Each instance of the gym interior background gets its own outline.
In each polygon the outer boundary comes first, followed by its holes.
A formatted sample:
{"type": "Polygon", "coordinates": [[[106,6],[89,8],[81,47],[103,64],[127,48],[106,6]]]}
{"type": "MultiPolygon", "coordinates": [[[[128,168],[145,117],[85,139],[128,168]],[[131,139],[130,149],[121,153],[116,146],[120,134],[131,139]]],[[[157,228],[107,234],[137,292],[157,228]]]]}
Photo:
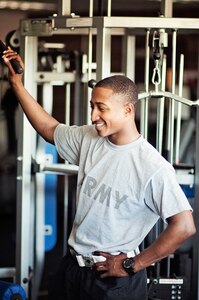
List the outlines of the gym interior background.
{"type": "MultiPolygon", "coordinates": [[[[55,0],[37,1],[0,1],[0,39],[24,56],[27,68],[25,84],[32,92],[37,94],[38,101],[60,121],[80,125],[89,121],[89,113],[87,109],[87,101],[90,91],[87,85],[88,80],[96,76],[96,60],[99,68],[98,78],[106,73],[104,57],[97,54],[97,46],[101,45],[96,36],[96,32],[91,30],[87,17],[125,17],[128,22],[130,17],[135,17],[138,22],[142,21],[146,26],[139,26],[116,25],[111,36],[111,50],[102,48],[102,52],[110,54],[110,68],[112,73],[121,73],[125,71],[138,85],[140,91],[150,92],[148,97],[140,97],[144,104],[138,111],[137,122],[142,133],[175,166],[180,181],[194,210],[196,226],[198,222],[198,192],[198,168],[197,151],[198,147],[197,124],[198,120],[197,103],[199,87],[198,79],[199,57],[199,28],[185,20],[199,21],[199,1],[168,1],[132,0],[94,1],[92,10],[90,10],[91,0],[73,0],[67,8],[72,14],[62,15],[63,3],[55,0]],[[173,114],[173,137],[176,146],[171,150],[168,146],[168,136],[172,130],[169,125],[172,109],[166,95],[158,94],[158,90],[171,92],[181,98],[182,102],[176,97],[178,105],[173,114]],[[154,26],[156,18],[170,17],[170,27],[165,20],[165,28],[154,26]],[[62,21],[66,18],[75,22],[66,29],[62,21]],[[165,98],[164,107],[159,107],[156,98],[165,98]],[[80,16],[87,22],[84,26],[77,24],[80,16]],[[154,100],[150,93],[152,89],[157,93],[154,100]],[[161,63],[154,55],[157,51],[161,58],[161,63]],[[52,25],[55,32],[50,32],[52,25]],[[30,56],[27,60],[27,50],[30,56]],[[147,98],[151,98],[149,105],[147,98]],[[33,60],[37,61],[36,67],[33,60]]],[[[65,163],[57,156],[53,148],[46,144],[29,129],[25,130],[27,124],[8,85],[5,68],[1,62],[0,71],[0,212],[0,280],[17,283],[23,286],[29,300],[37,300],[47,299],[47,292],[50,276],[54,271],[59,260],[66,250],[66,240],[70,230],[75,211],[76,168],[64,172],[60,166],[55,172],[50,169],[49,162],[61,165],[65,163]],[[28,194],[23,191],[23,185],[19,185],[21,168],[20,161],[24,154],[24,144],[28,144],[32,136],[35,141],[36,155],[32,155],[30,148],[28,157],[30,181],[28,194]],[[25,222],[23,214],[25,209],[20,201],[34,198],[30,205],[25,222]],[[27,239],[26,227],[29,228],[27,239]]],[[[149,288],[149,299],[176,299],[199,300],[198,272],[199,240],[197,235],[186,243],[174,255],[153,266],[148,268],[149,288]]],[[[152,231],[140,247],[148,246],[163,227],[160,222],[152,231]]]]}

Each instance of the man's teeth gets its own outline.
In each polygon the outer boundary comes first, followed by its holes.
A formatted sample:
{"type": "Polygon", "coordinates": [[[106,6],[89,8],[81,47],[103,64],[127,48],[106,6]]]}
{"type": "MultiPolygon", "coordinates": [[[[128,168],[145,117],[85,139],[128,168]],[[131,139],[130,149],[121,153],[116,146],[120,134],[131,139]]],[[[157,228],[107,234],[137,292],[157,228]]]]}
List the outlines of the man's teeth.
{"type": "Polygon", "coordinates": [[[104,123],[97,123],[95,124],[97,128],[98,127],[105,125],[104,124],[104,123]]]}

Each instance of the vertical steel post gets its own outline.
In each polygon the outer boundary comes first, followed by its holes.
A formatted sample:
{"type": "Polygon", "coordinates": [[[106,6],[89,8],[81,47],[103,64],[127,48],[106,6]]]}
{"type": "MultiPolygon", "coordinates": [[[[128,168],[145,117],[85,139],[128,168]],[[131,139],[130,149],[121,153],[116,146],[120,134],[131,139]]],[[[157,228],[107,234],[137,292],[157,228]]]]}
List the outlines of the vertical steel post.
{"type": "MultiPolygon", "coordinates": [[[[179,102],[175,105],[177,105],[177,115],[176,132],[176,136],[175,153],[175,163],[178,164],[179,162],[180,143],[181,129],[182,107],[182,103],[179,102]]],[[[180,56],[179,79],[179,93],[178,91],[179,96],[182,96],[183,86],[183,80],[184,62],[184,56],[182,53],[180,56]]]]}
{"type": "MultiPolygon", "coordinates": [[[[174,142],[174,120],[175,114],[174,116],[175,110],[175,103],[174,99],[170,99],[169,106],[168,128],[168,155],[169,153],[168,159],[171,164],[173,164],[173,160],[174,142]]],[[[176,30],[173,30],[172,39],[172,93],[175,93],[175,85],[176,67],[176,43],[177,35],[176,30]]],[[[170,256],[168,256],[167,259],[167,276],[170,276],[170,256]]]]}
{"type": "Polygon", "coordinates": [[[161,3],[161,10],[165,18],[166,17],[172,17],[173,13],[173,0],[162,0],[161,3]]]}
{"type": "Polygon", "coordinates": [[[135,81],[135,51],[136,39],[134,35],[128,34],[128,31],[126,31],[126,33],[123,38],[123,42],[122,47],[123,45],[122,52],[122,72],[128,77],[134,81],[135,81]]]}
{"type": "Polygon", "coordinates": [[[110,17],[111,16],[111,12],[112,0],[108,0],[107,9],[107,16],[110,17]]]}
{"type": "MultiPolygon", "coordinates": [[[[194,210],[194,216],[196,228],[196,233],[194,237],[193,248],[193,261],[192,270],[193,268],[192,277],[192,295],[191,299],[195,300],[199,300],[199,154],[198,156],[199,150],[199,108],[197,105],[196,110],[196,146],[195,151],[196,155],[195,156],[195,189],[194,210]]],[[[198,78],[197,85],[197,97],[199,97],[199,80],[198,78]]],[[[199,53],[198,55],[198,73],[199,71],[199,53]]],[[[199,50],[199,38],[197,44],[199,50]]]]}
{"type": "MultiPolygon", "coordinates": [[[[174,99],[170,99],[169,106],[169,118],[168,123],[169,121],[168,128],[168,145],[169,155],[168,159],[171,164],[173,164],[174,140],[174,120],[175,114],[174,116],[175,110],[175,103],[174,99]]],[[[175,86],[176,68],[176,46],[177,34],[176,30],[173,30],[172,39],[172,93],[175,94],[175,86]]]]}
{"type": "MultiPolygon", "coordinates": [[[[35,211],[34,202],[34,189],[33,183],[31,180],[31,158],[35,156],[36,134],[23,112],[20,110],[19,132],[18,143],[17,166],[17,212],[16,251],[16,281],[25,289],[28,298],[29,290],[29,286],[30,274],[33,269],[34,241],[34,209],[35,211]]],[[[24,72],[24,85],[33,97],[36,97],[36,84],[34,84],[34,75],[37,69],[37,37],[26,37],[21,39],[21,51],[26,68],[24,72]]]]}
{"type": "Polygon", "coordinates": [[[71,1],[69,0],[58,0],[58,15],[63,16],[67,16],[71,15],[71,1]]]}
{"type": "MultiPolygon", "coordinates": [[[[36,173],[35,176],[35,232],[34,256],[34,269],[31,286],[32,287],[31,296],[31,300],[35,300],[37,299],[40,286],[42,278],[44,268],[45,254],[45,235],[44,231],[45,221],[45,175],[42,173],[36,173]]],[[[42,87],[43,87],[42,91],[43,107],[49,114],[52,114],[53,102],[53,86],[49,83],[44,83],[42,87]]],[[[45,145],[46,143],[43,138],[39,135],[36,150],[36,162],[40,164],[45,161],[45,145]]]]}
{"type": "MultiPolygon", "coordinates": [[[[141,101],[140,124],[140,131],[143,136],[147,139],[148,137],[148,103],[149,99],[147,98],[141,101]]],[[[145,91],[148,92],[149,90],[149,74],[150,56],[150,49],[149,42],[150,30],[148,29],[146,30],[145,49],[145,91]]]]}
{"type": "MultiPolygon", "coordinates": [[[[199,300],[199,159],[198,155],[199,151],[199,130],[196,130],[196,148],[195,171],[195,189],[194,210],[194,216],[196,228],[196,233],[194,237],[193,248],[193,263],[192,268],[193,270],[192,275],[193,273],[192,280],[192,294],[193,292],[191,299],[195,300],[199,300]]],[[[197,105],[196,112],[196,128],[199,128],[199,108],[197,105]]]]}
{"type": "MultiPolygon", "coordinates": [[[[64,219],[63,224],[64,222],[63,237],[63,255],[65,255],[67,251],[67,247],[68,229],[68,211],[69,193],[69,177],[70,176],[66,175],[64,177],[64,211],[63,215],[64,219]]],[[[71,85],[70,83],[66,83],[66,87],[65,100],[66,98],[65,105],[65,124],[69,126],[70,124],[70,104],[71,90],[71,85]]],[[[65,162],[66,164],[69,162],[65,162]]]]}
{"type": "MultiPolygon", "coordinates": [[[[92,79],[92,65],[93,47],[93,39],[92,28],[89,28],[88,41],[88,76],[87,75],[88,81],[91,79],[92,79]]],[[[88,125],[90,122],[90,113],[91,115],[90,104],[91,95],[92,91],[91,88],[87,87],[87,102],[86,121],[88,125]]],[[[93,0],[90,0],[89,11],[89,17],[93,18],[93,0]]]]}
{"type": "Polygon", "coordinates": [[[97,54],[96,61],[97,61],[96,80],[98,81],[105,77],[110,76],[111,68],[111,29],[109,28],[104,28],[103,23],[103,17],[98,17],[100,18],[94,19],[94,28],[96,25],[97,31],[97,47],[96,45],[97,50],[97,54]]]}

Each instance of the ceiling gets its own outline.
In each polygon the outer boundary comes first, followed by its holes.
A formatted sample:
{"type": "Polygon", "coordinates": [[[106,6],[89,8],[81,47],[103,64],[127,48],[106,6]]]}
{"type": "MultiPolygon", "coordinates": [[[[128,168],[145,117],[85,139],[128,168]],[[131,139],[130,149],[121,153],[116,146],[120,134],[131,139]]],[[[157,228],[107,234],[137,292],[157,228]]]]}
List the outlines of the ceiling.
{"type": "MultiPolygon", "coordinates": [[[[16,1],[12,0],[0,0],[0,10],[20,10],[27,11],[31,15],[37,16],[41,16],[51,15],[60,11],[59,2],[62,7],[62,3],[67,3],[67,1],[68,0],[25,0],[27,1],[20,0],[16,1]]],[[[157,16],[162,13],[161,10],[161,1],[155,0],[112,0],[111,4],[112,8],[111,11],[112,15],[145,16],[157,16]]],[[[173,0],[173,17],[192,17],[199,18],[199,0],[173,0]]],[[[87,16],[89,15],[89,0],[72,0],[68,2],[71,3],[71,7],[70,12],[74,12],[78,15],[87,16]]],[[[99,0],[94,0],[94,15],[106,15],[107,7],[107,1],[99,0]]]]}

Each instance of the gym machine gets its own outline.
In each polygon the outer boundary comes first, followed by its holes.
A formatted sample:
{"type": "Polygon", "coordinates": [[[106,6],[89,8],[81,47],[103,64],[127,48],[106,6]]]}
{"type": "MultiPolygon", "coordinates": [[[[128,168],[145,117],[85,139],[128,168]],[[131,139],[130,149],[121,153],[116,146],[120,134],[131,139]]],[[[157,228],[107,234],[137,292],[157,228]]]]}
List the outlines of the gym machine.
{"type": "MultiPolygon", "coordinates": [[[[197,201],[199,190],[199,162],[196,154],[193,166],[181,165],[180,149],[182,141],[181,132],[183,107],[188,107],[188,111],[195,110],[195,125],[197,129],[199,123],[198,100],[189,100],[183,96],[183,81],[184,55],[180,54],[179,80],[179,91],[176,93],[176,76],[177,34],[198,33],[199,19],[182,18],[172,18],[172,1],[162,1],[164,14],[160,17],[111,17],[111,0],[107,5],[107,16],[93,16],[93,1],[90,0],[89,17],[81,17],[71,13],[70,1],[59,1],[59,14],[43,19],[32,19],[22,20],[20,26],[21,45],[20,50],[26,67],[24,74],[24,85],[34,98],[38,99],[38,87],[41,91],[42,104],[45,109],[51,113],[54,101],[53,92],[54,87],[62,86],[65,94],[65,111],[64,120],[67,124],[89,122],[90,117],[89,104],[91,90],[88,86],[88,82],[92,79],[97,81],[112,74],[111,56],[113,51],[111,47],[112,37],[116,36],[121,38],[122,44],[122,65],[119,73],[126,75],[136,82],[136,41],[139,36],[145,36],[145,56],[143,92],[139,92],[140,108],[140,131],[145,138],[149,139],[149,114],[152,103],[156,102],[156,147],[175,167],[179,182],[183,186],[194,187],[194,211],[197,229],[199,228],[198,219],[198,205],[197,201]],[[78,37],[81,45],[81,64],[76,68],[67,70],[63,43],[63,37],[78,37]],[[49,41],[55,37],[62,40],[53,44],[45,43],[44,49],[56,48],[63,47],[62,51],[52,60],[50,55],[43,55],[41,60],[39,56],[39,48],[41,39],[49,41]],[[170,47],[172,78],[171,91],[166,91],[167,67],[167,56],[164,50],[170,47]],[[51,63],[52,69],[46,70],[40,66],[42,59],[51,63]],[[72,105],[75,114],[71,116],[70,109],[72,105]],[[152,75],[150,77],[151,62],[153,60],[152,75]],[[80,102],[80,91],[84,102],[80,102]],[[153,53],[153,59],[151,59],[151,48],[153,53]],[[95,56],[97,61],[93,62],[95,56]],[[165,106],[167,113],[165,117],[165,106]]],[[[66,163],[57,163],[54,152],[46,153],[46,144],[34,131],[22,111],[20,111],[20,117],[17,161],[18,165],[17,180],[17,234],[16,267],[11,270],[16,276],[16,282],[20,284],[26,292],[28,299],[36,300],[42,276],[45,254],[45,234],[49,235],[54,230],[51,226],[45,225],[44,217],[45,213],[45,184],[46,176],[60,174],[64,175],[64,210],[65,222],[64,241],[66,241],[67,233],[68,198],[69,176],[77,174],[78,167],[66,163]]],[[[170,278],[171,266],[173,257],[167,257],[166,272],[167,280],[159,277],[160,273],[157,265],[157,276],[149,280],[149,299],[157,299],[166,295],[167,299],[185,299],[184,284],[186,280],[182,278],[170,278]]],[[[192,294],[191,299],[199,300],[199,265],[198,232],[193,240],[192,255],[192,294]]],[[[196,130],[195,137],[195,153],[198,153],[199,145],[199,138],[196,130]]],[[[161,229],[162,224],[158,224],[155,229],[157,235],[161,229]]],[[[66,251],[65,245],[62,253],[66,251]]]]}

